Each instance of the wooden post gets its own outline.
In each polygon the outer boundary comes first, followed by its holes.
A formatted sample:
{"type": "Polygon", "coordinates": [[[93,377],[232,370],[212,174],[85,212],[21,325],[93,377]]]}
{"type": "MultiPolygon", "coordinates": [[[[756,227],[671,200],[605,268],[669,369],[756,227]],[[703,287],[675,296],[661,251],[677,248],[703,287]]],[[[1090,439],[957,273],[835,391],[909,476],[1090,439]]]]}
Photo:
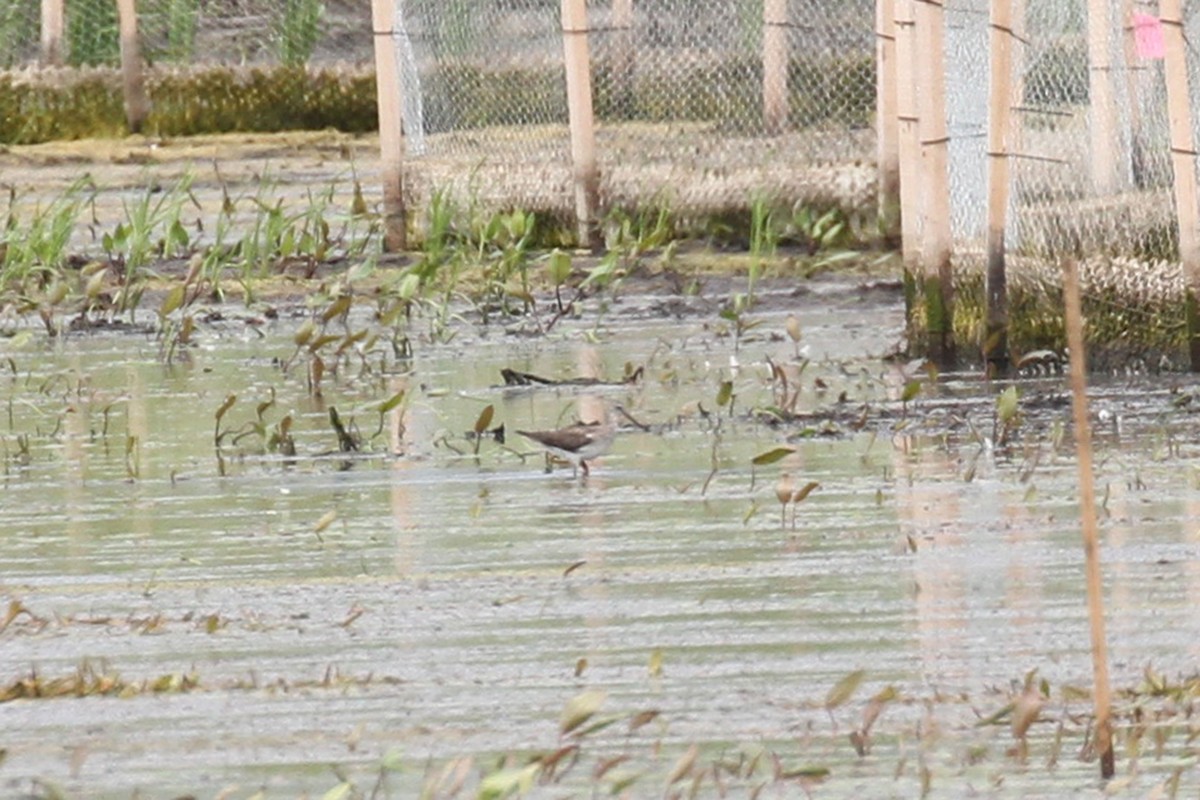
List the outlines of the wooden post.
{"type": "Polygon", "coordinates": [[[372,6],[381,160],[382,164],[384,252],[397,252],[407,249],[407,215],[403,193],[404,173],[404,143],[402,121],[402,98],[395,31],[394,0],[372,0],[372,6]]]}
{"type": "Polygon", "coordinates": [[[1113,92],[1113,73],[1110,52],[1110,29],[1109,0],[1088,0],[1088,40],[1090,131],[1090,159],[1094,189],[1099,195],[1114,193],[1117,187],[1116,155],[1119,146],[1113,92]]]}
{"type": "Polygon", "coordinates": [[[1147,163],[1148,159],[1146,135],[1141,112],[1141,101],[1144,77],[1148,71],[1136,52],[1136,32],[1133,24],[1135,9],[1134,0],[1123,0],[1122,6],[1123,30],[1122,38],[1124,62],[1123,66],[1126,77],[1126,88],[1128,96],[1127,109],[1130,126],[1130,160],[1133,184],[1136,188],[1147,188],[1150,184],[1151,176],[1147,174],[1147,163]]]}
{"type": "Polygon", "coordinates": [[[876,105],[877,157],[879,177],[878,209],[884,231],[888,237],[894,237],[899,231],[901,184],[899,146],[899,121],[897,117],[897,72],[896,55],[895,0],[876,0],[876,105]]]}
{"type": "Polygon", "coordinates": [[[634,114],[634,80],[635,48],[633,6],[633,0],[612,0],[612,23],[615,30],[613,72],[615,107],[621,119],[632,119],[634,114]]]}
{"type": "Polygon", "coordinates": [[[128,126],[132,134],[140,133],[150,110],[150,104],[145,92],[144,65],[141,52],[136,5],[136,0],[117,0],[124,107],[128,126]]]}
{"type": "Polygon", "coordinates": [[[1010,176],[1009,171],[1013,59],[1012,47],[1015,36],[1013,28],[1012,0],[990,0],[990,62],[988,140],[988,190],[985,292],[986,308],[985,330],[982,349],[987,371],[998,376],[1006,374],[1009,366],[1007,343],[1008,314],[1006,288],[1005,235],[1010,176]]]}
{"type": "Polygon", "coordinates": [[[1165,47],[1165,68],[1175,204],[1179,231],[1179,253],[1184,272],[1186,317],[1190,366],[1193,371],[1200,371],[1200,251],[1200,206],[1197,202],[1196,159],[1191,123],[1191,112],[1181,0],[1160,0],[1160,11],[1165,47]]]}
{"type": "Polygon", "coordinates": [[[1109,779],[1115,772],[1110,709],[1110,694],[1105,626],[1102,576],[1100,567],[1090,428],[1086,390],[1086,362],[1078,267],[1072,257],[1064,261],[1064,294],[1077,457],[1082,535],[1084,547],[1088,606],[1094,679],[1095,748],[1099,758],[1102,778],[1109,779]]]}
{"type": "Polygon", "coordinates": [[[924,0],[917,4],[916,27],[920,120],[923,210],[922,229],[922,292],[925,315],[926,355],[941,368],[951,366],[954,360],[953,317],[952,250],[948,170],[948,136],[945,98],[944,7],[941,0],[924,0]]]}
{"type": "Polygon", "coordinates": [[[563,32],[565,66],[576,201],[575,205],[580,245],[596,251],[602,247],[602,238],[597,219],[599,200],[599,177],[595,149],[595,130],[591,81],[586,0],[561,0],[561,16],[563,32]]]}
{"type": "Polygon", "coordinates": [[[62,46],[65,16],[64,9],[65,0],[41,0],[41,60],[43,66],[60,66],[63,62],[63,50],[62,46]]]}
{"type": "MultiPolygon", "coordinates": [[[[918,271],[921,233],[921,192],[919,115],[916,87],[916,54],[914,0],[895,0],[894,24],[896,39],[896,105],[900,180],[901,242],[902,258],[906,274],[906,284],[911,283],[910,278],[918,271]]],[[[911,292],[906,292],[906,300],[912,301],[911,292]]]]}
{"type": "Polygon", "coordinates": [[[768,133],[776,135],[786,130],[788,114],[787,81],[788,66],[787,23],[787,0],[763,0],[763,38],[762,83],[764,128],[768,133]]]}

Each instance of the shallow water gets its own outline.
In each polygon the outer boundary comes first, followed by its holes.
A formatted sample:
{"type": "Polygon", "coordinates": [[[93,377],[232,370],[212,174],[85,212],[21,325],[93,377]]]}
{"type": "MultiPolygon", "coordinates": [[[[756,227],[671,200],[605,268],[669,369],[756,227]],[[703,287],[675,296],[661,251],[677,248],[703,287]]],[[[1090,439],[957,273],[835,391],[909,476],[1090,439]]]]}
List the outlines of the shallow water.
{"type": "MultiPolygon", "coordinates": [[[[604,713],[661,712],[632,733],[625,721],[583,738],[581,766],[536,797],[605,795],[618,774],[646,771],[627,796],[658,796],[679,755],[699,743],[701,766],[765,747],[785,768],[828,767],[824,783],[805,787],[763,769],[731,786],[768,785],[763,796],[981,796],[1102,796],[1095,764],[1078,759],[1088,702],[1062,700],[1063,686],[1089,687],[1091,669],[1070,435],[1055,447],[1056,427],[1070,407],[1031,400],[1017,447],[987,447],[970,429],[990,436],[997,386],[948,375],[904,407],[898,399],[905,377],[882,362],[903,327],[899,303],[842,283],[818,283],[810,294],[775,297],[738,347],[709,313],[662,317],[653,298],[629,297],[598,319],[595,309],[542,338],[466,330],[446,345],[418,339],[411,364],[381,358],[370,375],[351,362],[311,397],[302,365],[280,370],[293,351],[294,320],[253,327],[232,319],[204,327],[187,360],[165,366],[151,337],[108,334],[26,344],[2,375],[4,457],[0,587],[24,608],[0,634],[3,685],[94,671],[132,684],[122,695],[25,699],[0,704],[3,795],[37,791],[41,780],[74,797],[320,795],[344,782],[369,796],[386,758],[391,765],[376,796],[413,797],[466,756],[468,776],[490,771],[498,754],[556,750],[561,709],[585,688],[606,690],[604,713]],[[794,456],[752,470],[750,460],[800,431],[753,421],[748,409],[772,402],[765,357],[784,364],[796,354],[783,332],[786,310],[801,317],[807,358],[800,409],[872,406],[863,429],[839,422],[836,435],[793,438],[794,456]],[[542,456],[512,430],[552,426],[601,411],[605,401],[624,403],[651,431],[627,426],[585,482],[560,465],[547,475],[542,456]],[[1014,756],[1008,725],[975,725],[1005,705],[1030,669],[1049,682],[1052,698],[1032,730],[1027,761],[1014,756]],[[274,391],[276,404],[261,413],[266,430],[294,415],[297,457],[264,454],[255,434],[214,447],[214,414],[229,393],[238,394],[221,427],[240,430],[274,391]],[[557,378],[586,374],[618,380],[628,364],[646,367],[641,384],[592,390],[498,388],[503,366],[557,378]],[[859,758],[848,740],[872,695],[892,685],[900,692],[875,725],[872,752],[859,758]],[[782,472],[821,485],[782,519],[775,491],[782,472]],[[364,452],[337,454],[327,407],[356,422],[364,452]],[[475,445],[464,435],[489,403],[509,438],[475,445]],[[846,703],[823,707],[837,680],[862,668],[865,682],[846,703]],[[173,675],[192,675],[196,688],[147,692],[142,683],[173,675]],[[410,402],[382,421],[373,408],[403,387],[410,402]],[[733,415],[715,403],[722,380],[734,380],[733,415]],[[630,761],[595,778],[594,766],[620,754],[630,761]]],[[[1148,665],[1176,681],[1195,672],[1200,636],[1195,418],[1171,403],[1196,388],[1185,379],[1097,379],[1094,393],[1113,685],[1133,689],[1148,665]]],[[[1128,725],[1118,739],[1119,794],[1144,797],[1197,757],[1181,715],[1156,751],[1148,733],[1135,763],[1128,725]]],[[[1057,398],[1062,379],[1022,381],[1025,398],[1057,398]]],[[[1193,768],[1180,774],[1182,796],[1195,795],[1200,779],[1193,768]]],[[[699,796],[717,796],[711,771],[697,783],[699,796]]]]}

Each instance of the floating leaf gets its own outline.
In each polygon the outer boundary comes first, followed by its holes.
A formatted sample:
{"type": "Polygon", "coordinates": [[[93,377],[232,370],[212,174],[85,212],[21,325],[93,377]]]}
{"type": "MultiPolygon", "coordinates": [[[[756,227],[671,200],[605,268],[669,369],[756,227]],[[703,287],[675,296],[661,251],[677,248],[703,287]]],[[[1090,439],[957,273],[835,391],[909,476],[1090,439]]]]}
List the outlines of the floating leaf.
{"type": "Polygon", "coordinates": [[[825,710],[830,711],[844,704],[855,692],[861,684],[866,674],[865,670],[860,669],[852,672],[840,679],[827,693],[824,704],[825,710]]]}
{"type": "Polygon", "coordinates": [[[573,697],[565,706],[560,721],[560,734],[565,735],[575,730],[593,716],[601,707],[607,696],[606,692],[599,690],[587,690],[573,697]]]}
{"type": "Polygon", "coordinates": [[[763,466],[772,464],[795,452],[795,448],[783,446],[780,446],[759,454],[752,459],[753,466],[763,466]]]}

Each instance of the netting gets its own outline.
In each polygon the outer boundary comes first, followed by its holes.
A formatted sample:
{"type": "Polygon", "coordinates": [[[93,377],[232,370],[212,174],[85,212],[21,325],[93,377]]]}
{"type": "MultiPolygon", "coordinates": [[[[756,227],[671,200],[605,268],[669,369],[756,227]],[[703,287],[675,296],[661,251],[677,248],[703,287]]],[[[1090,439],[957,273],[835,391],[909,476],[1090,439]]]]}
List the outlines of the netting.
{"type": "MultiPolygon", "coordinates": [[[[784,22],[788,119],[783,133],[769,133],[764,121],[763,72],[764,10],[762,0],[638,0],[598,0],[587,7],[601,208],[666,207],[682,217],[747,208],[755,199],[840,206],[865,211],[874,207],[873,116],[875,102],[872,1],[791,0],[784,22]]],[[[404,96],[408,205],[419,211],[435,190],[453,197],[458,204],[572,214],[573,190],[559,0],[515,0],[463,3],[412,0],[396,5],[397,50],[404,96]]]]}
{"type": "MultiPolygon", "coordinates": [[[[143,38],[143,52],[150,63],[182,66],[211,65],[318,64],[336,62],[369,63],[373,53],[370,32],[370,5],[352,0],[144,0],[138,3],[139,30],[143,38]]],[[[116,66],[120,58],[116,4],[113,0],[64,0],[61,61],[68,66],[116,66]]],[[[9,69],[33,65],[41,60],[42,13],[40,0],[0,0],[0,68],[9,69]]]]}
{"type": "MultiPolygon", "coordinates": [[[[1013,254],[1052,258],[1061,254],[1116,255],[1152,259],[1175,258],[1177,235],[1171,186],[1172,180],[1163,61],[1136,44],[1134,14],[1156,14],[1156,3],[1108,0],[1107,26],[1090,47],[1087,0],[1027,0],[1016,23],[1014,133],[1011,149],[1012,183],[1008,243],[1013,254]],[[1093,93],[1102,98],[1102,106],[1092,102],[1093,93]]],[[[979,253],[986,228],[986,154],[988,62],[988,6],[983,0],[956,0],[947,5],[947,108],[951,137],[951,191],[956,249],[963,253],[979,253]]],[[[1197,32],[1196,3],[1186,4],[1192,93],[1198,86],[1193,33],[1197,32]]]]}
{"type": "MultiPolygon", "coordinates": [[[[591,0],[587,19],[602,209],[665,205],[683,217],[744,209],[758,198],[875,213],[877,121],[874,0],[779,0],[780,20],[767,20],[774,0],[591,0]],[[768,125],[764,80],[767,37],[781,32],[786,118],[781,126],[768,125]]],[[[1163,261],[1177,258],[1163,61],[1138,44],[1137,25],[1158,13],[1149,0],[1107,0],[1102,37],[1088,17],[1089,0],[1023,0],[1018,8],[1009,243],[1013,255],[1045,259],[1070,250],[1163,261]]],[[[419,211],[439,192],[463,206],[544,211],[569,216],[574,212],[560,0],[394,0],[397,59],[402,81],[408,206],[419,211]]],[[[346,0],[141,0],[139,25],[148,62],[168,70],[334,64],[370,77],[374,50],[369,3],[346,0]]],[[[989,36],[987,0],[946,0],[946,50],[952,228],[960,264],[980,254],[986,225],[989,36]]],[[[115,65],[119,58],[114,0],[66,0],[61,58],[68,65],[115,65]]],[[[42,11],[39,0],[0,0],[0,66],[11,70],[35,65],[41,57],[42,11]]],[[[1200,6],[1191,0],[1184,4],[1193,109],[1200,109],[1200,6]]],[[[316,82],[299,78],[255,90],[294,94],[265,104],[276,110],[315,102],[316,82]]],[[[223,117],[196,82],[194,105],[236,130],[263,109],[233,105],[223,117]]],[[[154,107],[186,122],[188,96],[159,95],[154,107]]],[[[237,71],[223,95],[249,95],[252,81],[237,71]]]]}

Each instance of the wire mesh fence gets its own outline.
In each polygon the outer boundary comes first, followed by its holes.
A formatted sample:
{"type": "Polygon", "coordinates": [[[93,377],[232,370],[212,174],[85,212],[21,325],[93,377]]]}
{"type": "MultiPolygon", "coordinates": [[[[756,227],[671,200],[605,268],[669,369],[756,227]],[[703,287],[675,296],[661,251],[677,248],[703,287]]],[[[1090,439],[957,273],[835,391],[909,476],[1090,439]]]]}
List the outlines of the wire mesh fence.
{"type": "MultiPolygon", "coordinates": [[[[1161,62],[1137,50],[1130,11],[1134,3],[1110,0],[1107,24],[1089,50],[1088,4],[1082,0],[1032,0],[1024,5],[1018,38],[1012,155],[1013,185],[1009,242],[1017,255],[1052,256],[1066,252],[1162,257],[1175,249],[1166,95],[1161,62]],[[1092,102],[1092,94],[1108,98],[1103,108],[1092,102]]],[[[985,135],[987,116],[984,92],[988,77],[987,3],[963,1],[948,6],[948,105],[955,148],[952,165],[956,236],[963,242],[979,241],[985,232],[985,135]]]]}
{"type": "MultiPolygon", "coordinates": [[[[587,19],[602,208],[666,205],[683,217],[744,210],[757,199],[839,208],[869,216],[876,211],[876,33],[874,0],[591,0],[587,19]],[[782,34],[785,115],[781,126],[770,119],[768,38],[782,34]]],[[[1158,12],[1151,0],[1024,0],[1019,8],[1009,240],[1014,255],[1044,259],[1069,250],[1161,261],[1177,259],[1163,61],[1140,44],[1138,25],[1158,12]]],[[[458,203],[572,214],[572,175],[559,0],[394,0],[394,27],[402,92],[409,206],[421,210],[436,192],[454,196],[458,203]]],[[[143,51],[152,66],[167,71],[327,65],[369,77],[374,43],[369,6],[352,0],[145,0],[138,4],[143,51]]],[[[946,52],[952,225],[959,262],[968,263],[981,252],[986,223],[989,5],[987,0],[946,0],[946,52]]],[[[70,66],[115,65],[120,58],[113,0],[66,0],[61,59],[70,66]]],[[[42,59],[43,5],[37,0],[0,0],[0,66],[16,71],[42,59]]],[[[180,88],[151,78],[152,102],[185,118],[215,106],[203,81],[180,88]]],[[[1200,107],[1200,76],[1193,42],[1200,41],[1200,4],[1190,0],[1183,5],[1194,107],[1200,107]]],[[[302,76],[269,87],[274,106],[298,106],[319,91],[318,83],[302,76]]],[[[271,125],[272,115],[246,103],[230,105],[216,123],[242,130],[254,118],[271,125]]],[[[269,90],[239,72],[219,93],[231,96],[269,90]]]]}
{"type": "MultiPolygon", "coordinates": [[[[781,204],[816,204],[874,213],[873,116],[875,102],[873,11],[872,1],[789,0],[777,27],[782,31],[787,119],[781,130],[769,130],[764,110],[764,10],[762,0],[599,0],[589,3],[587,21],[601,208],[668,208],[681,219],[747,209],[759,197],[781,204]]],[[[403,85],[407,201],[419,211],[433,191],[445,192],[461,204],[491,208],[523,208],[566,216],[572,213],[572,171],[563,57],[563,35],[559,0],[511,0],[465,4],[409,0],[396,4],[397,58],[403,85]]]]}

